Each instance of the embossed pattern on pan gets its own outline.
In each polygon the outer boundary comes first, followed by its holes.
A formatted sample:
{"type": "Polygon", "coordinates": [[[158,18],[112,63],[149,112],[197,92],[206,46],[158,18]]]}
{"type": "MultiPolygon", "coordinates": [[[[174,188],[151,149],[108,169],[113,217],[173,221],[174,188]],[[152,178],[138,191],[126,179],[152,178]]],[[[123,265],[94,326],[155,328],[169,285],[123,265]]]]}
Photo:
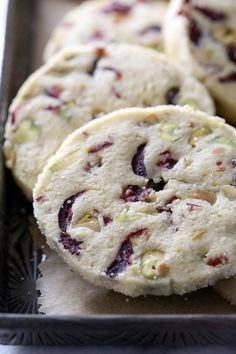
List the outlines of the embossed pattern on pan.
{"type": "MultiPolygon", "coordinates": [[[[5,175],[2,158],[0,162],[0,211],[0,318],[0,327],[1,331],[0,342],[4,344],[62,345],[111,344],[130,344],[197,345],[213,343],[225,344],[236,343],[236,316],[229,311],[221,315],[140,315],[136,316],[124,315],[103,315],[75,317],[47,316],[38,313],[37,294],[35,286],[35,280],[38,275],[37,266],[41,258],[41,253],[31,238],[32,228],[27,218],[31,215],[31,209],[19,193],[8,174],[5,175]]],[[[43,9],[48,12],[48,6],[54,6],[57,1],[59,8],[63,2],[68,9],[73,5],[73,1],[67,0],[62,1],[48,0],[3,0],[6,10],[6,29],[4,59],[1,78],[0,106],[1,126],[0,131],[2,144],[3,128],[10,99],[15,95],[17,89],[31,70],[32,58],[29,54],[34,39],[40,35],[34,32],[35,25],[34,8],[38,11],[43,9]]],[[[35,16],[38,21],[39,11],[35,16]]],[[[38,46],[35,53],[38,53],[40,46],[38,46]]],[[[38,61],[33,64],[38,65],[38,61]]]]}

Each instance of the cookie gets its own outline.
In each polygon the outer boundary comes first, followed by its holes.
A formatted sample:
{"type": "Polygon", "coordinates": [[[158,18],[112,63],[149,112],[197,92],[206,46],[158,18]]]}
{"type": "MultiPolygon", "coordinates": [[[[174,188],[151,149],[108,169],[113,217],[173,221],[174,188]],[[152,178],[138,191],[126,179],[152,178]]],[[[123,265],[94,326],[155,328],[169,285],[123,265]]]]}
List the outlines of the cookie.
{"type": "Polygon", "coordinates": [[[46,237],[49,246],[57,252],[72,269],[78,272],[89,282],[132,296],[151,294],[158,295],[183,294],[212,284],[217,280],[236,274],[236,237],[235,233],[236,193],[236,156],[235,129],[225,124],[223,119],[210,116],[187,107],[162,106],[154,108],[140,108],[120,110],[88,124],[68,137],[56,154],[49,162],[40,176],[34,192],[34,210],[40,229],[46,237]]]}
{"type": "Polygon", "coordinates": [[[47,45],[44,56],[46,60],[63,48],[68,46],[100,41],[111,42],[122,42],[141,45],[151,47],[157,50],[161,50],[163,46],[162,43],[162,25],[167,6],[167,2],[163,0],[134,1],[130,0],[113,1],[107,0],[96,0],[94,1],[88,1],[84,2],[68,13],[54,31],[47,45]]]}
{"type": "Polygon", "coordinates": [[[216,101],[218,108],[218,114],[226,118],[231,124],[236,124],[236,102],[235,98],[236,82],[236,4],[235,0],[211,0],[207,1],[197,0],[172,0],[166,17],[164,35],[166,53],[173,59],[181,64],[204,83],[216,101]]]}
{"type": "Polygon", "coordinates": [[[154,106],[167,103],[192,104],[208,112],[212,112],[214,108],[212,101],[203,86],[175,66],[163,56],[147,48],[123,44],[103,46],[85,46],[64,51],[30,77],[20,90],[11,106],[5,133],[5,148],[6,164],[12,171],[18,183],[22,188],[25,194],[30,198],[38,175],[48,160],[56,151],[68,134],[91,120],[98,118],[103,113],[108,113],[117,109],[135,106],[154,106]]]}

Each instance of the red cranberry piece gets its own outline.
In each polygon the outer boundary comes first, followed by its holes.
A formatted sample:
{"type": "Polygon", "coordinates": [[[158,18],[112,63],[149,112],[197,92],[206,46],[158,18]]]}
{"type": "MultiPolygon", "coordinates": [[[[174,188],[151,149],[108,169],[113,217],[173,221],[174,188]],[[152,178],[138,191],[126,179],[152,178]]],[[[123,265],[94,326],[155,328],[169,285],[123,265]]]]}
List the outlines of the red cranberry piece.
{"type": "Polygon", "coordinates": [[[54,86],[48,88],[44,90],[45,94],[53,98],[54,98],[58,99],[60,95],[61,91],[61,88],[57,86],[54,85],[54,86]]]}
{"type": "Polygon", "coordinates": [[[132,167],[135,174],[143,177],[147,177],[146,166],[145,168],[144,159],[144,151],[146,144],[143,144],[138,147],[137,151],[132,160],[132,167]]]}
{"type": "Polygon", "coordinates": [[[51,106],[53,105],[46,106],[44,109],[49,111],[56,112],[60,111],[62,107],[62,104],[58,104],[60,105],[51,106]]]}
{"type": "Polygon", "coordinates": [[[127,266],[131,264],[131,257],[134,253],[131,242],[128,238],[127,240],[126,240],[122,243],[120,248],[114,260],[107,269],[105,273],[111,278],[114,278],[118,276],[118,274],[122,272],[127,266]]]}
{"type": "Polygon", "coordinates": [[[166,94],[166,100],[167,104],[175,105],[176,104],[175,99],[178,94],[180,90],[180,88],[178,87],[173,87],[169,89],[166,94]]]}
{"type": "Polygon", "coordinates": [[[145,28],[139,32],[141,36],[142,35],[146,35],[147,33],[154,32],[160,32],[161,30],[161,26],[157,24],[152,24],[154,25],[151,25],[145,28]]]}
{"type": "Polygon", "coordinates": [[[96,153],[113,145],[113,142],[111,141],[106,141],[102,143],[91,147],[88,152],[91,153],[96,153]]]}
{"type": "Polygon", "coordinates": [[[127,238],[131,239],[129,238],[136,238],[140,236],[144,235],[148,233],[148,229],[146,228],[141,228],[143,229],[139,229],[128,234],[127,237],[127,238]]]}
{"type": "Polygon", "coordinates": [[[228,57],[232,63],[233,62],[235,65],[236,63],[236,45],[234,44],[230,44],[232,45],[228,45],[226,48],[227,53],[228,57]]]}
{"type": "Polygon", "coordinates": [[[65,200],[62,207],[60,208],[58,216],[58,223],[60,228],[62,232],[66,233],[68,225],[69,225],[72,219],[73,214],[72,209],[75,200],[85,193],[85,190],[83,190],[65,200]]]}
{"type": "Polygon", "coordinates": [[[196,204],[191,203],[187,202],[189,203],[186,203],[186,205],[189,211],[192,212],[192,211],[198,209],[196,208],[200,208],[202,207],[196,204]]]}
{"type": "Polygon", "coordinates": [[[36,198],[36,202],[38,203],[42,203],[44,200],[44,196],[40,196],[36,198]]]}
{"type": "Polygon", "coordinates": [[[170,151],[168,150],[160,154],[161,159],[160,160],[157,164],[157,166],[168,169],[172,169],[174,167],[177,162],[177,161],[172,158],[172,155],[170,151]]]}
{"type": "Polygon", "coordinates": [[[167,206],[171,204],[172,204],[173,201],[177,199],[177,198],[175,195],[173,196],[168,200],[164,203],[166,204],[162,206],[158,206],[157,205],[156,210],[161,213],[163,212],[167,212],[172,213],[172,211],[171,207],[167,206]]]}
{"type": "Polygon", "coordinates": [[[228,258],[224,255],[222,256],[208,259],[207,264],[210,266],[215,267],[219,265],[225,265],[229,263],[229,262],[228,258]]]}
{"type": "Polygon", "coordinates": [[[235,187],[236,187],[236,175],[234,175],[233,174],[232,179],[231,185],[235,187]]]}
{"type": "Polygon", "coordinates": [[[116,80],[120,80],[122,77],[122,73],[118,70],[112,67],[102,67],[101,70],[110,71],[114,73],[115,77],[116,80]]]}
{"type": "Polygon", "coordinates": [[[102,57],[105,55],[105,49],[102,47],[95,49],[95,53],[97,57],[96,58],[93,62],[91,66],[91,67],[87,73],[91,76],[94,76],[95,72],[97,68],[97,66],[102,57]]]}
{"type": "Polygon", "coordinates": [[[84,166],[85,167],[83,167],[85,171],[89,173],[94,167],[98,167],[98,168],[102,166],[102,160],[98,158],[97,160],[93,162],[87,161],[84,166]]]}
{"type": "Polygon", "coordinates": [[[188,31],[189,29],[189,35],[192,42],[196,45],[198,45],[202,37],[202,32],[196,20],[189,18],[189,26],[188,31]]]}
{"type": "Polygon", "coordinates": [[[236,71],[234,72],[233,72],[225,76],[219,78],[219,80],[221,83],[225,83],[232,82],[236,81],[236,71]]]}
{"type": "Polygon", "coordinates": [[[158,182],[156,184],[156,181],[155,183],[153,179],[149,179],[146,186],[149,190],[149,188],[155,190],[157,192],[163,190],[165,186],[165,183],[163,179],[162,179],[158,182]]]}
{"type": "Polygon", "coordinates": [[[103,39],[104,37],[104,33],[100,30],[95,30],[91,36],[90,38],[93,39],[103,39]]]}
{"type": "Polygon", "coordinates": [[[221,160],[217,160],[219,161],[216,161],[216,165],[218,166],[222,166],[223,162],[221,160]]]}
{"type": "Polygon", "coordinates": [[[103,219],[105,226],[113,221],[113,218],[112,217],[108,215],[104,215],[103,218],[103,219]]]}
{"type": "Polygon", "coordinates": [[[81,250],[81,246],[83,243],[83,241],[78,241],[74,239],[69,235],[65,233],[61,233],[60,237],[58,242],[62,244],[64,248],[65,249],[69,251],[72,255],[76,255],[77,256],[79,255],[81,250]]]}
{"type": "Polygon", "coordinates": [[[147,188],[143,188],[137,185],[128,185],[127,189],[124,192],[120,197],[122,199],[126,202],[132,202],[145,201],[149,193],[146,189],[147,188]]]}
{"type": "Polygon", "coordinates": [[[111,93],[119,99],[123,98],[122,97],[122,96],[113,85],[111,88],[111,93]]]}
{"type": "Polygon", "coordinates": [[[113,2],[107,6],[102,9],[103,13],[111,14],[114,13],[124,15],[128,14],[132,9],[132,6],[125,4],[124,4],[120,2],[113,2]]]}
{"type": "Polygon", "coordinates": [[[233,169],[234,168],[236,167],[236,159],[233,159],[232,162],[233,169]]]}
{"type": "Polygon", "coordinates": [[[194,9],[209,19],[213,21],[223,21],[227,19],[227,15],[219,11],[210,9],[210,8],[205,7],[198,5],[194,5],[194,9]]]}
{"type": "Polygon", "coordinates": [[[147,234],[148,230],[147,228],[143,228],[130,233],[127,235],[127,239],[122,243],[120,248],[114,260],[111,264],[107,269],[105,273],[111,278],[115,278],[120,273],[129,265],[132,263],[132,256],[134,252],[132,246],[132,242],[131,244],[130,238],[134,238],[147,234]]]}

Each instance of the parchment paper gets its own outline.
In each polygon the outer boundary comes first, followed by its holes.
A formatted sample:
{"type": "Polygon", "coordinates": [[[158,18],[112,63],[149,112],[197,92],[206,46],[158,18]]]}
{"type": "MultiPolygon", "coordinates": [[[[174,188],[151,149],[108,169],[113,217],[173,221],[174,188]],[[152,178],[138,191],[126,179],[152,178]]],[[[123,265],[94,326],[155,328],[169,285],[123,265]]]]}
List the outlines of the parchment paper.
{"type": "MultiPolygon", "coordinates": [[[[77,315],[100,314],[167,314],[206,313],[204,314],[236,313],[236,309],[224,300],[210,288],[202,290],[184,297],[176,296],[165,298],[151,297],[129,298],[117,293],[93,286],[82,279],[79,275],[74,273],[60,260],[58,256],[49,250],[46,245],[44,239],[35,225],[32,218],[31,232],[35,241],[45,253],[48,257],[40,266],[42,276],[37,283],[37,287],[41,293],[39,300],[41,304],[40,311],[52,315],[77,315]]],[[[44,48],[52,30],[61,19],[66,12],[74,6],[79,4],[80,0],[39,0],[37,3],[37,17],[35,21],[35,38],[32,70],[42,65],[42,56],[44,48]]],[[[227,288],[230,295],[230,288],[227,288]]]]}

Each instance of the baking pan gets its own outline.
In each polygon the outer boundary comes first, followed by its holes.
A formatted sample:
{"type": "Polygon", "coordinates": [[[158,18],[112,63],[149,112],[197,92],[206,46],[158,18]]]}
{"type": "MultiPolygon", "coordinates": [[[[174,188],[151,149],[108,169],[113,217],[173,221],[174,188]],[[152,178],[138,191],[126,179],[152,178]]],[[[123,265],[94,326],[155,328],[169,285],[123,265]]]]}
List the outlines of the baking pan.
{"type": "MultiPolygon", "coordinates": [[[[0,164],[0,326],[0,344],[48,345],[97,345],[102,344],[117,345],[128,344],[145,345],[149,344],[176,345],[231,344],[236,344],[236,314],[208,315],[93,315],[76,317],[50,316],[41,314],[38,304],[38,293],[36,289],[36,279],[40,274],[37,267],[43,256],[31,237],[30,218],[32,214],[32,207],[23,197],[15,185],[8,171],[4,170],[4,161],[1,153],[0,164]]],[[[60,7],[61,0],[0,0],[5,10],[1,15],[1,21],[4,26],[4,49],[3,62],[1,67],[0,100],[0,138],[2,147],[4,126],[10,101],[26,77],[41,61],[41,53],[42,47],[38,44],[36,49],[34,44],[39,42],[42,36],[37,24],[43,7],[53,2],[53,6],[60,7]]],[[[68,1],[68,8],[72,5],[72,1],[68,1]]]]}

